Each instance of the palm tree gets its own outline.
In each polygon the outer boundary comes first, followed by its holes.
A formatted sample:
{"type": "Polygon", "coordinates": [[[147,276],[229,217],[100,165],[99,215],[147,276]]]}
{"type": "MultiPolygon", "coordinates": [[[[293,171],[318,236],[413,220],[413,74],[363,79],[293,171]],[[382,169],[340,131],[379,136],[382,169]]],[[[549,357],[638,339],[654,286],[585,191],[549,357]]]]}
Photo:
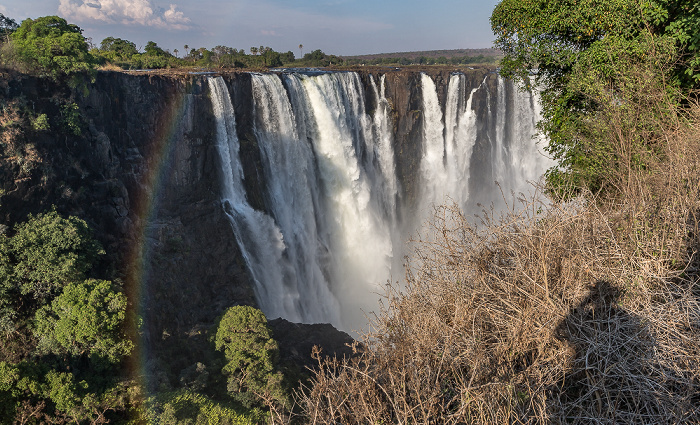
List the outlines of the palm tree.
{"type": "Polygon", "coordinates": [[[299,44],[300,54],[300,60],[303,56],[303,44],[299,44]]]}
{"type": "Polygon", "coordinates": [[[173,52],[175,55],[177,59],[179,51],[178,49],[174,49],[173,52]]]}
{"type": "Polygon", "coordinates": [[[257,47],[251,47],[250,50],[251,54],[256,55],[257,55],[258,49],[257,47]]]}

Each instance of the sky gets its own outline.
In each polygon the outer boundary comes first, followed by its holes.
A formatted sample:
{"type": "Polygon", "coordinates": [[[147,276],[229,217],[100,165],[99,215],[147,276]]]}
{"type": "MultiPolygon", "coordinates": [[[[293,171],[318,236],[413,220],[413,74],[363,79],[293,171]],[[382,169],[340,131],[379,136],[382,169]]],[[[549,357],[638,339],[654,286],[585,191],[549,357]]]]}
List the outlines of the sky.
{"type": "Polygon", "coordinates": [[[194,48],[223,45],[249,51],[250,47],[267,46],[279,52],[293,51],[299,57],[299,44],[303,45],[302,54],[319,48],[326,53],[346,56],[393,52],[491,47],[494,37],[490,30],[489,16],[497,0],[242,0],[0,0],[0,13],[17,21],[49,15],[58,15],[84,29],[83,35],[90,38],[97,45],[106,37],[111,36],[129,40],[142,49],[148,41],[154,41],[164,49],[184,51],[184,45],[194,48]]]}

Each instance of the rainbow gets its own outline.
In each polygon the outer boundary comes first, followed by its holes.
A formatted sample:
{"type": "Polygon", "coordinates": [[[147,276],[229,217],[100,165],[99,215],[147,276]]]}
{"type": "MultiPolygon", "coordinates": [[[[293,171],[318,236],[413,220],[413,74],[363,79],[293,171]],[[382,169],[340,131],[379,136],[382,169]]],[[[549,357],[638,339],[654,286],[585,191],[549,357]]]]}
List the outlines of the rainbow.
{"type": "MultiPolygon", "coordinates": [[[[127,362],[129,374],[135,382],[147,391],[149,387],[146,365],[149,355],[144,337],[146,324],[144,320],[147,303],[147,292],[146,283],[149,279],[149,259],[151,254],[147,241],[148,231],[157,214],[159,197],[168,178],[168,171],[177,145],[183,141],[183,120],[190,105],[187,94],[189,84],[178,87],[164,103],[165,105],[157,120],[158,125],[154,137],[149,142],[144,144],[144,173],[139,181],[141,189],[131,209],[130,219],[134,222],[129,250],[123,262],[125,273],[125,289],[129,302],[127,318],[127,332],[135,344],[134,352],[127,362]]],[[[149,79],[163,77],[149,76],[149,79]]]]}

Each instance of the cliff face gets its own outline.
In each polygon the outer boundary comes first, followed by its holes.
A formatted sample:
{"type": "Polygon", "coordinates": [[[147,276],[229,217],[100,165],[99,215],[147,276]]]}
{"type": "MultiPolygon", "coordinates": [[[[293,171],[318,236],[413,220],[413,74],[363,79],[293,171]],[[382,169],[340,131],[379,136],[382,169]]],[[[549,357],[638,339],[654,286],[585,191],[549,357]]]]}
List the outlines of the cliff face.
{"type": "MultiPolygon", "coordinates": [[[[6,159],[0,168],[3,178],[0,205],[0,223],[9,224],[55,205],[61,213],[80,216],[93,227],[110,256],[103,267],[114,266],[117,270],[105,271],[124,280],[137,310],[144,320],[143,336],[147,348],[165,357],[169,350],[179,350],[183,363],[168,364],[174,373],[185,368],[204,346],[206,330],[227,307],[237,304],[255,304],[252,283],[220,201],[220,162],[216,147],[216,130],[206,77],[201,75],[163,76],[100,72],[94,82],[73,90],[58,84],[38,79],[14,79],[4,88],[4,99],[29,98],[35,114],[61,117],[60,104],[73,100],[80,107],[82,132],[78,136],[55,130],[34,132],[29,135],[40,159],[35,168],[22,174],[21,165],[6,159]]],[[[420,168],[422,129],[421,76],[417,71],[387,71],[386,96],[393,108],[396,166],[400,187],[400,200],[407,208],[415,203],[420,190],[416,171],[420,168]]],[[[253,99],[250,73],[224,75],[234,105],[248,200],[255,209],[265,209],[265,188],[259,150],[253,129],[253,99]]],[[[492,178],[490,172],[481,166],[490,162],[491,147],[486,135],[477,140],[472,161],[483,170],[469,182],[475,188],[492,178]]],[[[490,125],[487,117],[491,100],[485,90],[475,93],[474,108],[483,125],[490,125]]],[[[450,71],[428,71],[437,85],[440,102],[444,106],[450,71]]],[[[374,100],[368,78],[377,71],[361,71],[368,111],[374,110],[374,100]]],[[[476,70],[467,74],[468,91],[480,85],[490,71],[476,70]]],[[[489,77],[485,83],[494,86],[496,79],[489,77]]]]}
{"type": "MultiPolygon", "coordinates": [[[[422,154],[423,127],[421,77],[420,72],[400,70],[386,74],[386,96],[393,108],[396,167],[397,176],[401,184],[400,197],[405,209],[412,210],[415,206],[421,189],[417,180],[422,154]]],[[[494,100],[489,98],[487,89],[474,93],[473,108],[478,118],[478,125],[489,125],[489,108],[494,100]]],[[[425,71],[434,81],[437,89],[438,99],[445,115],[445,109],[448,85],[452,71],[446,70],[429,71],[425,71]]],[[[492,86],[497,82],[492,70],[480,68],[465,73],[467,92],[479,87],[487,76],[491,74],[485,83],[492,86]]],[[[490,145],[482,128],[477,128],[477,134],[483,136],[477,139],[472,161],[477,165],[490,164],[490,145]]],[[[475,191],[483,183],[478,177],[469,183],[475,191]]]]}

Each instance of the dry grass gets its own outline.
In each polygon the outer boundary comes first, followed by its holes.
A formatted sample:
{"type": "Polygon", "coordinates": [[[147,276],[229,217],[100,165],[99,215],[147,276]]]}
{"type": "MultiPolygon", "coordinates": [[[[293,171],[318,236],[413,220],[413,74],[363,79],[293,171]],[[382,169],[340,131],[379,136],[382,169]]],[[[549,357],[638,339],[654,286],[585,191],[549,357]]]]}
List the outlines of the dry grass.
{"type": "Polygon", "coordinates": [[[383,309],[375,316],[357,359],[322,361],[307,392],[298,395],[308,422],[315,424],[365,424],[562,423],[573,424],[660,423],[677,424],[700,423],[700,234],[699,230],[700,194],[700,107],[692,107],[687,116],[676,119],[646,113],[669,105],[663,95],[633,109],[620,107],[617,99],[600,115],[610,144],[616,144],[608,179],[620,195],[602,200],[588,194],[567,202],[544,204],[532,199],[503,213],[486,212],[476,226],[454,206],[438,207],[425,233],[431,236],[416,241],[404,288],[389,284],[383,309]]]}

